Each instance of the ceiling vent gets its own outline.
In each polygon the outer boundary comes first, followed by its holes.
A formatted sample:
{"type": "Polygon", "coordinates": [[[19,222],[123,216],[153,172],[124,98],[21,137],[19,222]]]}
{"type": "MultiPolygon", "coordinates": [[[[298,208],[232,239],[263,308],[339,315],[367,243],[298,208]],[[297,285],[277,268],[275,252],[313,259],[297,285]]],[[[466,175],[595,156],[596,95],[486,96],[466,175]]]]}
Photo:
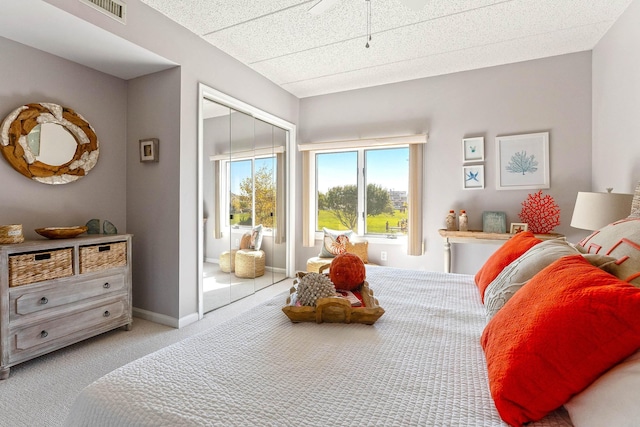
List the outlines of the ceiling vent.
{"type": "Polygon", "coordinates": [[[124,24],[126,23],[126,0],[80,0],[81,2],[90,6],[109,16],[118,21],[124,24]]]}

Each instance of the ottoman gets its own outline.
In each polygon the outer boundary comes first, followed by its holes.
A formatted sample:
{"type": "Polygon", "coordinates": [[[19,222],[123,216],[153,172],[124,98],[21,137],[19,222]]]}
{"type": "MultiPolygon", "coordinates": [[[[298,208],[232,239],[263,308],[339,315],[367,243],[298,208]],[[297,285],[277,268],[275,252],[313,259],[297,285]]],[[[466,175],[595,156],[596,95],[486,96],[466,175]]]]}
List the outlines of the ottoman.
{"type": "Polygon", "coordinates": [[[227,251],[222,252],[219,259],[219,264],[222,271],[228,273],[235,271],[235,258],[237,250],[233,250],[227,251]]]}
{"type": "Polygon", "coordinates": [[[236,252],[235,261],[235,276],[241,278],[253,278],[263,276],[265,271],[265,252],[261,250],[247,250],[241,249],[236,252]]]}

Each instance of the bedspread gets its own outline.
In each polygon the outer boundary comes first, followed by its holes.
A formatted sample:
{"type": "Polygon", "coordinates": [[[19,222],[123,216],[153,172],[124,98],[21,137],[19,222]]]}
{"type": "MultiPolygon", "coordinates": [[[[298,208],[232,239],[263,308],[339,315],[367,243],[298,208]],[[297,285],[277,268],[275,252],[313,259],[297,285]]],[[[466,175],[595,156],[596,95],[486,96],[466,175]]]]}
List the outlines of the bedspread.
{"type": "MultiPolygon", "coordinates": [[[[72,407],[66,423],[71,426],[396,426],[505,426],[495,408],[489,391],[485,361],[479,341],[486,319],[472,276],[377,267],[367,267],[367,280],[386,313],[373,325],[291,323],[281,310],[286,296],[281,295],[234,319],[121,367],[90,385],[82,392],[72,407]]],[[[567,414],[558,410],[531,426],[571,426],[567,414]]]]}

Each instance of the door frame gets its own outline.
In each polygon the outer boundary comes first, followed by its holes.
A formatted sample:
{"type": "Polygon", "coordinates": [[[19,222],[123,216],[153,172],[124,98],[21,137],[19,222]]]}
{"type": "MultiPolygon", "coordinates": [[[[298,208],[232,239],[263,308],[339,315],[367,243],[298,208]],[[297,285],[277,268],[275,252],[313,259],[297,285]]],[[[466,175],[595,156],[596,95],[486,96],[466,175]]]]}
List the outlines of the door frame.
{"type": "Polygon", "coordinates": [[[217,90],[203,83],[198,83],[198,114],[197,185],[198,205],[196,210],[197,238],[198,317],[200,320],[204,317],[203,296],[204,233],[203,173],[204,149],[203,99],[205,98],[246,114],[283,129],[287,131],[286,146],[286,170],[285,174],[287,178],[285,187],[286,213],[287,220],[286,231],[286,277],[294,277],[295,257],[294,234],[296,218],[295,213],[295,206],[292,202],[295,191],[295,169],[296,125],[264,111],[217,90]]]}

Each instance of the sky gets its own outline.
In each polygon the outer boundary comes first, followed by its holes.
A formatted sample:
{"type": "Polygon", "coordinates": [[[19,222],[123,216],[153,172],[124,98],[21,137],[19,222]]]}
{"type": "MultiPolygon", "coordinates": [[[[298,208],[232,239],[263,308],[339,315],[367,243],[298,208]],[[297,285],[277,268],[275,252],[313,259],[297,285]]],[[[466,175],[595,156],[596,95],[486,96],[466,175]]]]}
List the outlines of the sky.
{"type": "MultiPolygon", "coordinates": [[[[377,184],[389,190],[408,191],[408,148],[394,148],[381,150],[367,150],[366,154],[367,184],[372,183],[377,184]]],[[[323,193],[334,186],[355,185],[357,180],[357,152],[349,152],[322,154],[317,156],[318,168],[318,190],[323,193]]]]}

